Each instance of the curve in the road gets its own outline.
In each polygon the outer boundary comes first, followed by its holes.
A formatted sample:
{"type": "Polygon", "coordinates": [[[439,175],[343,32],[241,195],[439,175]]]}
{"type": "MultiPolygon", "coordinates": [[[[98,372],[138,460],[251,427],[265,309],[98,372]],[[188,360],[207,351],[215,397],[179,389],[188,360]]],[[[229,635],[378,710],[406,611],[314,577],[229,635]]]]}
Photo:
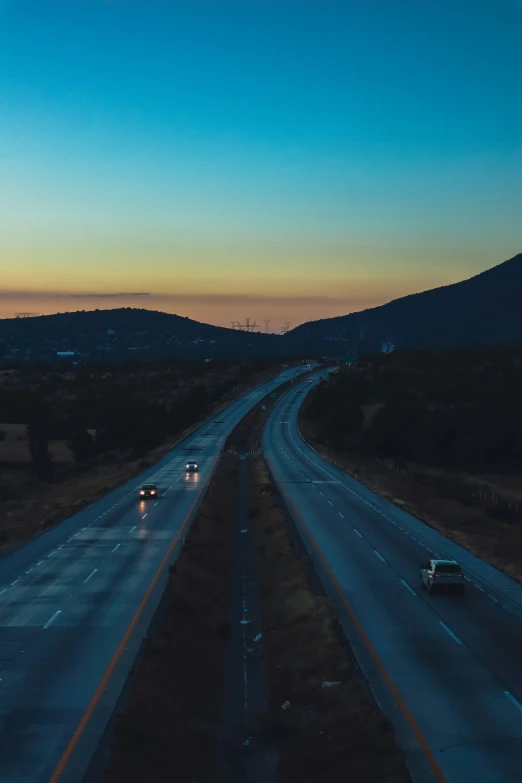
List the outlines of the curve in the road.
{"type": "Polygon", "coordinates": [[[465,550],[375,494],[320,457],[300,437],[296,414],[309,387],[302,383],[283,398],[268,419],[263,436],[264,451],[274,478],[329,594],[337,604],[341,620],[378,701],[393,722],[415,780],[422,781],[436,778],[457,783],[514,783],[522,778],[522,710],[517,695],[522,693],[520,654],[522,647],[522,604],[520,586],[465,550]],[[419,564],[437,552],[460,561],[471,578],[465,599],[424,595],[419,586],[419,564]]]}

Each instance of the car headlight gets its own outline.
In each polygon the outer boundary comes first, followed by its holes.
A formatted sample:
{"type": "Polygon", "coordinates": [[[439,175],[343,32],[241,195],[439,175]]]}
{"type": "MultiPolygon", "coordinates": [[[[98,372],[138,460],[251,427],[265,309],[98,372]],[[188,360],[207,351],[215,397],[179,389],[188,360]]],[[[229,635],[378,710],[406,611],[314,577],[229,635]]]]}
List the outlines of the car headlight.
{"type": "Polygon", "coordinates": [[[140,495],[144,495],[145,493],[142,489],[140,492],[140,495]]]}

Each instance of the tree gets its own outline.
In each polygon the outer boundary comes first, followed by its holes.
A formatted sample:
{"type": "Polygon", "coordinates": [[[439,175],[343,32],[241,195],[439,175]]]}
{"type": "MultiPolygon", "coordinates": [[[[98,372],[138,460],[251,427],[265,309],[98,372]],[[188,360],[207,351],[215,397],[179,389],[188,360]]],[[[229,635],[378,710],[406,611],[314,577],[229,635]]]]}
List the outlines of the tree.
{"type": "Polygon", "coordinates": [[[68,442],[69,447],[74,457],[77,462],[85,462],[93,458],[96,454],[96,443],[94,437],[90,434],[86,428],[79,423],[73,425],[70,438],[68,442]]]}
{"type": "Polygon", "coordinates": [[[52,459],[48,449],[51,435],[52,422],[51,421],[51,412],[49,406],[42,400],[38,400],[33,402],[28,418],[28,434],[29,446],[32,460],[33,468],[38,479],[45,480],[50,478],[52,473],[52,459]]]}

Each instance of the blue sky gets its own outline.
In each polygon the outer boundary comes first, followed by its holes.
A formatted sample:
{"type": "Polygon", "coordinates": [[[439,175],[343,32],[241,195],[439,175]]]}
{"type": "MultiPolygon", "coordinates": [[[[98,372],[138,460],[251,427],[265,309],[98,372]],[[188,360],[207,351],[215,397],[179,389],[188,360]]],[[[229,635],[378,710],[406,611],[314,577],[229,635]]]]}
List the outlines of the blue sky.
{"type": "Polygon", "coordinates": [[[85,294],[86,307],[115,306],[104,293],[148,292],[147,305],[223,324],[244,314],[279,322],[341,314],[417,290],[462,279],[522,251],[522,67],[519,54],[522,29],[522,3],[518,0],[241,0],[154,1],[110,0],[0,0],[0,316],[31,306],[41,312],[74,309],[69,294],[85,294]]]}

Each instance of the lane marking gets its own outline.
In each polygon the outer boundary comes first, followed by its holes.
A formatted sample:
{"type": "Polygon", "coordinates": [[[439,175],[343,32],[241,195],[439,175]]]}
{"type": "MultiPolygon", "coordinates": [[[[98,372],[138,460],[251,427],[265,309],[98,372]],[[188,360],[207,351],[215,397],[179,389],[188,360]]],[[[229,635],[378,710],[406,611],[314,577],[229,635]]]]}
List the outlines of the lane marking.
{"type": "Polygon", "coordinates": [[[97,571],[99,569],[95,568],[84,581],[84,583],[87,583],[97,571]]]}
{"type": "Polygon", "coordinates": [[[522,712],[522,705],[510,692],[506,691],[504,692],[507,698],[516,706],[518,710],[522,712]]]}
{"type": "Polygon", "coordinates": [[[376,550],[374,550],[374,552],[379,559],[383,562],[385,562],[385,560],[383,556],[376,550]]]}
{"type": "Polygon", "coordinates": [[[112,550],[112,553],[114,553],[121,545],[119,542],[112,550]]]}
{"type": "Polygon", "coordinates": [[[193,511],[196,507],[200,497],[210,479],[211,470],[201,486],[178,532],[171,543],[123,637],[97,687],[76,729],[50,779],[48,783],[58,783],[78,743],[103,692],[140,617],[158,580],[187,525],[193,511]]]}
{"type": "Polygon", "coordinates": [[[329,505],[333,506],[333,504],[329,499],[328,501],[329,505]]]}
{"type": "Polygon", "coordinates": [[[148,514],[148,512],[146,513],[142,516],[142,520],[146,518],[148,514]]]}
{"type": "Polygon", "coordinates": [[[42,560],[41,561],[37,562],[36,566],[37,564],[37,566],[41,565],[44,561],[42,560]]]}
{"type": "Polygon", "coordinates": [[[345,518],[343,514],[340,512],[338,512],[340,517],[344,519],[345,518]]]}
{"type": "Polygon", "coordinates": [[[401,580],[401,582],[411,594],[415,596],[417,595],[415,591],[403,580],[401,580]]]}
{"type": "MultiPolygon", "coordinates": [[[[344,606],[387,685],[404,715],[431,767],[439,783],[449,783],[438,763],[422,732],[388,673],[365,631],[357,615],[346,597],[327,560],[319,548],[304,519],[293,500],[285,489],[281,489],[282,493],[292,507],[304,530],[330,578],[344,606]]],[[[284,486],[279,479],[278,483],[280,487],[284,486]]],[[[57,783],[52,778],[50,783],[57,783]]],[[[273,475],[277,475],[275,469],[273,475]]]]}
{"type": "Polygon", "coordinates": [[[129,530],[129,534],[133,532],[136,528],[136,526],[134,526],[129,530]]]}
{"type": "Polygon", "coordinates": [[[362,534],[357,530],[359,529],[354,528],[354,532],[362,539],[363,538],[362,534]]]}
{"type": "Polygon", "coordinates": [[[458,644],[462,644],[461,640],[457,637],[445,623],[441,621],[439,621],[441,625],[444,629],[458,644]]]}
{"type": "Polygon", "coordinates": [[[18,577],[17,579],[12,582],[11,581],[11,586],[12,586],[19,582],[21,578],[22,577],[18,577]]]}
{"type": "Polygon", "coordinates": [[[48,621],[43,627],[44,630],[48,628],[58,616],[61,612],[61,610],[57,610],[55,613],[48,621]]]}
{"type": "Polygon", "coordinates": [[[6,592],[8,588],[7,587],[5,588],[0,591],[0,595],[1,595],[6,592]]]}

